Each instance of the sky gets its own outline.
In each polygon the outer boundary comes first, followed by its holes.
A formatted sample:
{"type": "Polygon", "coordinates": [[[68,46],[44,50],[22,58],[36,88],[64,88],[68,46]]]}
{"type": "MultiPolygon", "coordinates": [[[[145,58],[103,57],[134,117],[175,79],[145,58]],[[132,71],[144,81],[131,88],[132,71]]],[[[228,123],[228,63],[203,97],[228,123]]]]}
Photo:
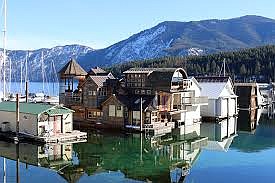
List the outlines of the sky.
{"type": "MultiPolygon", "coordinates": [[[[192,0],[150,0],[7,0],[7,45],[8,49],[30,49],[47,48],[70,44],[80,44],[89,46],[95,49],[105,48],[119,41],[126,39],[132,35],[144,30],[152,27],[163,21],[192,21],[208,19],[225,19],[249,15],[259,15],[275,19],[275,0],[192,0]]],[[[0,23],[2,31],[3,28],[3,12],[0,23]]],[[[0,47],[3,47],[1,34],[0,47]]],[[[2,5],[3,0],[0,0],[2,5]]]]}

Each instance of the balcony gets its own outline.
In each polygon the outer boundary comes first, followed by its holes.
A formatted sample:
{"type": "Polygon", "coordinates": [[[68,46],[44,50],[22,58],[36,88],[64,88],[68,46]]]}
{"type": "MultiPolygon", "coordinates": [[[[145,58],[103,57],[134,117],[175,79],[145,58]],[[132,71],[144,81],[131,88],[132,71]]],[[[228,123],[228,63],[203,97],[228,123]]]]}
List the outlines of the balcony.
{"type": "Polygon", "coordinates": [[[200,96],[202,97],[196,97],[190,98],[186,97],[182,98],[182,105],[188,105],[186,106],[191,105],[207,105],[208,103],[208,97],[200,96]]]}
{"type": "Polygon", "coordinates": [[[192,81],[189,79],[184,79],[181,81],[172,81],[171,86],[171,92],[181,91],[186,90],[189,88],[190,88],[192,81]]]}
{"type": "Polygon", "coordinates": [[[74,94],[70,96],[65,96],[64,101],[65,101],[65,105],[81,105],[82,104],[82,100],[81,96],[77,94],[74,94]]]}

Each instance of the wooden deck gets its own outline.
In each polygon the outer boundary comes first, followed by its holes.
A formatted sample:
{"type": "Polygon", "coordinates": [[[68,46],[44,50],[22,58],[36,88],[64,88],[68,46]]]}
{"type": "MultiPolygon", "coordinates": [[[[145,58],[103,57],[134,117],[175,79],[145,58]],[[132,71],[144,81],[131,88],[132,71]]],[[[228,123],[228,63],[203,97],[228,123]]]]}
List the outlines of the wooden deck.
{"type": "Polygon", "coordinates": [[[70,133],[64,133],[56,134],[52,136],[46,137],[35,137],[36,140],[46,143],[54,143],[71,142],[81,142],[86,141],[87,137],[87,133],[85,132],[81,132],[77,130],[75,130],[70,133]]]}
{"type": "Polygon", "coordinates": [[[59,143],[72,142],[70,143],[86,142],[87,140],[87,133],[85,132],[81,132],[77,130],[75,130],[70,133],[60,134],[56,134],[52,136],[46,137],[37,136],[33,136],[26,134],[19,133],[18,137],[17,139],[16,133],[12,132],[0,132],[0,137],[5,140],[12,141],[22,142],[41,143],[59,143]]]}

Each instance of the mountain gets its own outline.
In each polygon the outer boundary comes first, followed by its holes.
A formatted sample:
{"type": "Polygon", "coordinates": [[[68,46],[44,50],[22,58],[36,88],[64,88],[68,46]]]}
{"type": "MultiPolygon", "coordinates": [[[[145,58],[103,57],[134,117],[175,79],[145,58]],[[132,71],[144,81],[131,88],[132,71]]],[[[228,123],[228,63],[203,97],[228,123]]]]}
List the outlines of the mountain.
{"type": "Polygon", "coordinates": [[[28,75],[28,79],[31,81],[42,81],[42,71],[41,67],[42,63],[41,60],[43,52],[43,59],[45,74],[45,80],[55,80],[54,77],[56,77],[56,72],[54,72],[54,68],[58,72],[67,62],[72,57],[77,59],[82,56],[90,52],[94,51],[92,48],[80,45],[68,45],[64,46],[58,46],[51,48],[44,48],[36,50],[7,50],[8,59],[10,59],[12,63],[12,81],[20,81],[21,75],[21,62],[22,64],[22,73],[24,79],[25,75],[25,64],[27,54],[29,59],[27,59],[28,65],[27,71],[28,75]]]}
{"type": "Polygon", "coordinates": [[[152,28],[145,30],[111,46],[103,49],[93,51],[88,53],[84,56],[79,57],[79,61],[82,66],[87,69],[97,65],[100,66],[108,66],[112,64],[122,63],[134,60],[141,60],[168,56],[202,55],[211,53],[215,53],[223,51],[234,50],[242,48],[248,48],[271,44],[275,44],[275,20],[258,16],[251,15],[225,20],[209,20],[185,22],[179,22],[171,21],[163,22],[152,28]]]}

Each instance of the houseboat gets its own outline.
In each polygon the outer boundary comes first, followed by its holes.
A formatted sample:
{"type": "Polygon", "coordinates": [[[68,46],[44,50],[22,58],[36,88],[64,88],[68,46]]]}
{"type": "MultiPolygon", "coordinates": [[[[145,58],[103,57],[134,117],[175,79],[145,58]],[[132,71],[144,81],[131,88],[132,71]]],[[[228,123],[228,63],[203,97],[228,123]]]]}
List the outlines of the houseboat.
{"type": "Polygon", "coordinates": [[[196,79],[198,80],[199,84],[202,89],[202,95],[208,97],[208,105],[204,106],[201,107],[201,114],[204,120],[206,121],[217,120],[226,118],[230,118],[235,116],[238,114],[237,107],[237,100],[238,96],[234,93],[234,88],[233,83],[230,77],[197,77],[196,79]]]}
{"type": "MultiPolygon", "coordinates": [[[[86,133],[79,132],[73,130],[73,119],[72,121],[73,112],[72,110],[61,106],[48,105],[44,104],[24,103],[19,103],[19,135],[23,137],[32,139],[43,142],[50,142],[71,140],[75,140],[79,138],[86,138],[86,133]]],[[[1,120],[0,118],[1,130],[1,134],[5,134],[13,133],[17,132],[16,113],[16,102],[0,102],[0,112],[1,120]]]]}
{"type": "Polygon", "coordinates": [[[199,134],[200,130],[199,128],[201,119],[200,110],[201,105],[207,105],[207,97],[201,97],[201,89],[196,79],[192,77],[188,77],[186,71],[181,68],[132,68],[124,72],[124,77],[120,80],[116,79],[112,74],[107,72],[100,68],[92,68],[87,74],[75,60],[70,60],[68,64],[59,72],[60,76],[60,96],[62,104],[76,111],[74,118],[82,125],[108,127],[122,129],[129,129],[154,133],[154,135],[169,133],[176,127],[183,133],[187,133],[195,131],[199,134]],[[77,86],[72,86],[76,79],[78,82],[77,86]]]}

